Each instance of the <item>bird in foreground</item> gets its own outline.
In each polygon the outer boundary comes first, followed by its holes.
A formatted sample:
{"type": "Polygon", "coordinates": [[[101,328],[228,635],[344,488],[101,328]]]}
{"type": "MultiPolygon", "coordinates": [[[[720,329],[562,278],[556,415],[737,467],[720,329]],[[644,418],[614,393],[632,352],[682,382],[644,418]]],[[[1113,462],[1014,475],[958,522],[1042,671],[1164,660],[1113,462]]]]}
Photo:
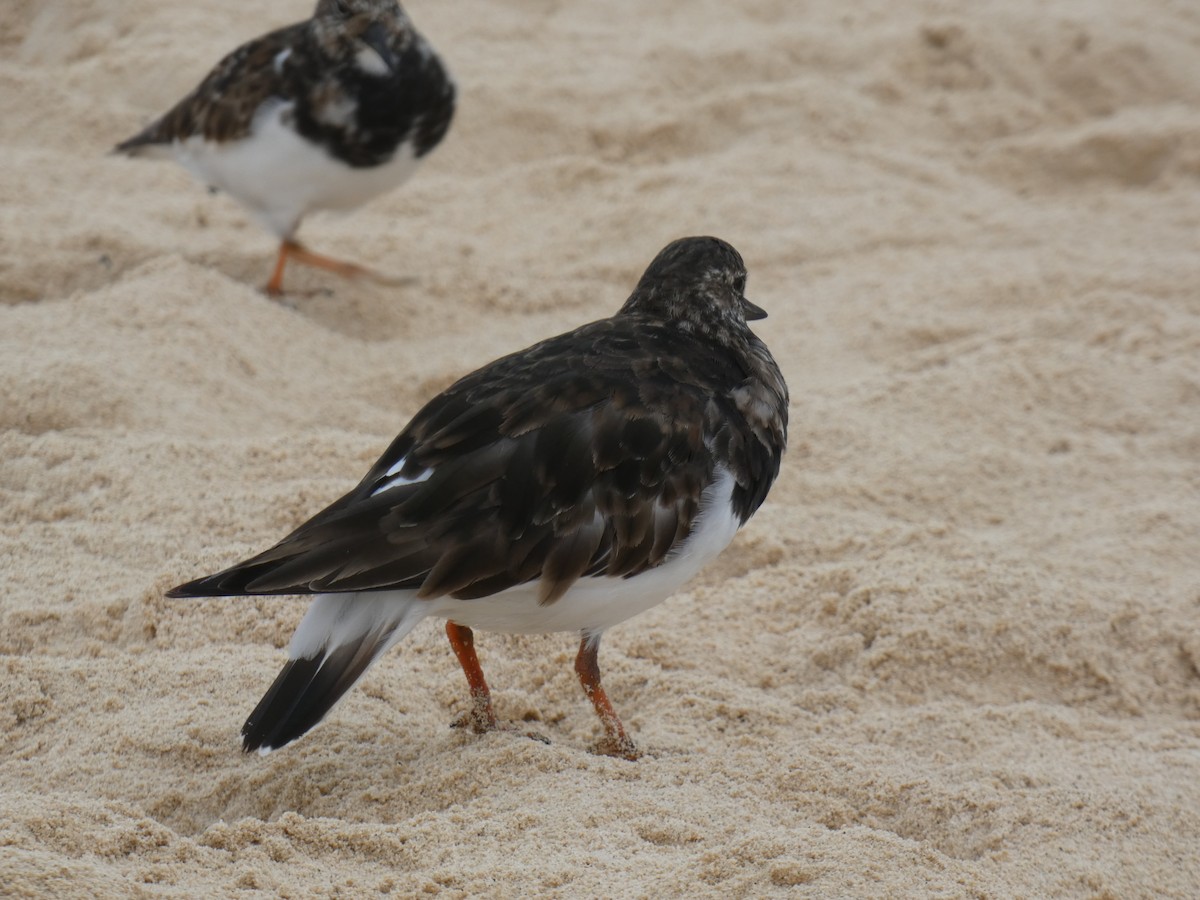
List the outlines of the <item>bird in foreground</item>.
{"type": "Polygon", "coordinates": [[[773,356],[746,323],[767,314],[744,296],[746,269],[736,249],[714,237],[677,239],[658,253],[619,312],[493,362],[466,376],[424,406],[355,488],[262,554],[169,591],[171,597],[316,594],[291,641],[287,663],[242,728],[243,748],[267,753],[312,729],[378,657],[429,616],[445,620],[449,639],[468,681],[472,706],[462,722],[480,733],[497,727],[488,687],[474,650],[473,629],[510,633],[576,632],[582,635],[575,670],[605,729],[599,751],[633,760],[639,754],[601,686],[597,652],[604,630],[661,602],[722,551],[762,503],[778,473],[786,441],[788,390],[773,356]]]}
{"type": "Polygon", "coordinates": [[[349,210],[402,183],[446,134],[455,109],[455,85],[439,58],[395,0],[319,0],[311,19],[269,33],[247,43],[227,55],[189,95],[138,134],[117,145],[114,151],[132,156],[173,157],[210,188],[224,190],[281,240],[276,266],[265,291],[280,295],[285,264],[289,258],[351,277],[374,274],[362,267],[311,252],[294,237],[305,214],[320,209],[349,210]]]}

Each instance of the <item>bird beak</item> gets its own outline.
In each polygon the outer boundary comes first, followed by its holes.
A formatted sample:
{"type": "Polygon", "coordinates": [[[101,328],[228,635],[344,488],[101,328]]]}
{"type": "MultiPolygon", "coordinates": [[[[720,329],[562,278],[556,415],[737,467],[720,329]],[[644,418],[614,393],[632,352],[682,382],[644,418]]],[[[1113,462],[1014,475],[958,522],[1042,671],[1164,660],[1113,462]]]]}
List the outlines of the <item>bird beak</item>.
{"type": "Polygon", "coordinates": [[[378,55],[379,60],[388,72],[395,72],[397,60],[389,45],[389,34],[387,30],[382,24],[375,22],[370,25],[361,35],[359,39],[365,46],[378,55]]]}
{"type": "Polygon", "coordinates": [[[747,321],[751,321],[763,319],[767,318],[767,312],[744,297],[742,298],[744,309],[744,316],[747,321]]]}

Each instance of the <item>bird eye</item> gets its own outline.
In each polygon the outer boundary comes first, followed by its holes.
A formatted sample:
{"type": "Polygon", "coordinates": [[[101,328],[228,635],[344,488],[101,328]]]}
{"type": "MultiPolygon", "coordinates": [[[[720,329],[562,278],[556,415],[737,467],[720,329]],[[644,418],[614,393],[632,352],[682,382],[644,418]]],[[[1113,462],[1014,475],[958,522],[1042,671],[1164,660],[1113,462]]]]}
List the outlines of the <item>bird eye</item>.
{"type": "Polygon", "coordinates": [[[335,7],[339,15],[348,16],[351,14],[350,4],[345,0],[336,0],[335,7]]]}
{"type": "Polygon", "coordinates": [[[739,275],[734,279],[733,286],[739,294],[744,294],[746,283],[746,275],[739,275]]]}

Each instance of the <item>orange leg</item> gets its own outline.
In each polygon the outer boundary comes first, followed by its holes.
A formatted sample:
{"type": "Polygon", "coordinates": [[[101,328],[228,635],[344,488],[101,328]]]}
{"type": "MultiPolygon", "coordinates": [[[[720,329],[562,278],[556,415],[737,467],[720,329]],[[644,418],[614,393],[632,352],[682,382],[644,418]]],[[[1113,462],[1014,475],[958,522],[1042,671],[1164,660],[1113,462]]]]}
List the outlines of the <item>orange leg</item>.
{"type": "Polygon", "coordinates": [[[285,265],[289,258],[301,263],[327,270],[348,278],[355,278],[374,275],[371,271],[361,266],[322,255],[309,250],[295,240],[285,240],[281,243],[275,268],[265,290],[268,295],[278,296],[283,293],[282,282],[285,265]]]}
{"type": "Polygon", "coordinates": [[[270,296],[276,297],[282,295],[282,279],[287,257],[287,241],[281,243],[276,264],[271,277],[265,288],[265,292],[270,296]]]}
{"type": "Polygon", "coordinates": [[[575,663],[575,669],[583,689],[592,703],[605,731],[605,736],[598,748],[602,754],[637,760],[640,755],[633,742],[627,735],[617,714],[602,687],[598,661],[598,653],[600,640],[598,636],[590,639],[586,637],[582,639],[575,663]]]}
{"type": "Polygon", "coordinates": [[[474,732],[481,733],[496,729],[497,725],[487,684],[475,651],[473,633],[470,628],[447,621],[446,630],[449,640],[468,681],[472,706],[469,712],[453,724],[457,727],[471,727],[474,732]]]}

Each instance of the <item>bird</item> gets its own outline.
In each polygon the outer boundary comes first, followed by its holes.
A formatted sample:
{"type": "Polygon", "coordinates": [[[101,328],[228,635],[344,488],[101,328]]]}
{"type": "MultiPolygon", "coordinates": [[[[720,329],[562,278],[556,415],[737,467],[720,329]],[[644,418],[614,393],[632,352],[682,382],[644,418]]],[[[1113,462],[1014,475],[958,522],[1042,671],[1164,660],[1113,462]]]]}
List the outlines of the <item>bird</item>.
{"type": "Polygon", "coordinates": [[[456,85],[440,58],[395,0],[319,0],[311,18],[252,39],[225,56],[194,90],[140,132],[117,145],[113,152],[131,157],[174,158],[212,190],[226,192],[281,241],[276,264],[265,290],[270,295],[282,295],[284,266],[289,259],[352,277],[370,276],[385,280],[364,267],[312,252],[295,238],[304,215],[319,209],[350,210],[404,182],[446,135],[455,111],[456,85]]]}
{"type": "Polygon", "coordinates": [[[289,660],[242,727],[243,750],[267,753],[293,741],[316,725],[373,663],[427,617],[440,618],[469,685],[470,709],[460,723],[480,733],[500,728],[474,647],[474,629],[504,633],[574,632],[580,636],[575,671],[604,728],[597,752],[633,760],[640,756],[601,684],[598,651],[605,630],[660,603],[722,551],[763,502],[778,474],[786,442],[789,391],[768,346],[746,324],[767,314],[745,296],[746,270],[741,254],[721,239],[703,236],[676,239],[657,254],[617,313],[498,359],[457,381],[422,407],[355,487],[262,554],[169,590],[168,596],[316,595],[288,647],[289,660]]]}

